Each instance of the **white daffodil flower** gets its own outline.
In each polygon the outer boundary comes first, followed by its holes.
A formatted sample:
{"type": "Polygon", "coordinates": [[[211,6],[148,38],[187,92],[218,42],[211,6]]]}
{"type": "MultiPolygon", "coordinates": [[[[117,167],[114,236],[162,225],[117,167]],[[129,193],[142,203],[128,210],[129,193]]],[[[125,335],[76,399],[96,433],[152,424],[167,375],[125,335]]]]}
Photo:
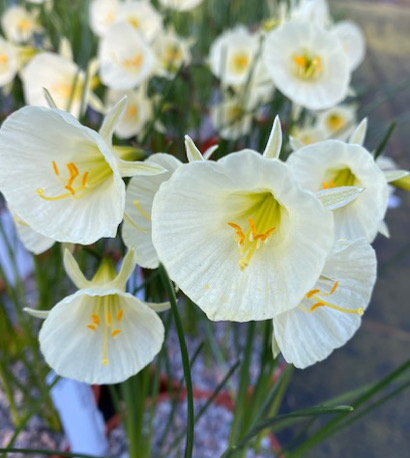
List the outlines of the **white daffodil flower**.
{"type": "Polygon", "coordinates": [[[190,45],[189,41],[179,36],[174,31],[167,31],[158,36],[153,43],[153,49],[156,55],[157,65],[156,72],[160,75],[169,78],[173,78],[178,70],[184,65],[189,64],[191,60],[190,45]]]}
{"type": "Polygon", "coordinates": [[[273,318],[273,349],[274,357],[280,350],[285,360],[299,368],[304,368],[324,359],[330,355],[334,349],[341,347],[354,335],[361,323],[361,317],[368,306],[376,279],[376,257],[374,251],[366,239],[362,238],[352,241],[338,241],[328,257],[326,263],[320,276],[310,289],[306,290],[302,301],[292,309],[273,318]]]}
{"type": "Polygon", "coordinates": [[[98,52],[99,56],[100,68],[99,73],[102,83],[108,87],[115,90],[128,90],[136,87],[149,77],[154,66],[155,60],[154,53],[134,27],[127,23],[121,22],[113,25],[101,39],[98,52]]]}
{"type": "Polygon", "coordinates": [[[106,98],[106,104],[110,107],[114,106],[119,100],[125,96],[127,96],[128,104],[123,116],[117,125],[114,131],[118,138],[127,139],[135,136],[141,133],[147,123],[151,120],[153,113],[153,102],[147,95],[147,88],[143,85],[138,88],[138,89],[130,91],[118,91],[110,89],[107,91],[106,98]]]}
{"type": "Polygon", "coordinates": [[[30,309],[24,309],[30,314],[42,318],[46,317],[39,334],[40,348],[47,362],[59,375],[91,384],[111,384],[120,382],[139,372],[152,361],[161,348],[164,338],[164,328],[162,322],[154,310],[161,311],[169,308],[169,304],[151,304],[143,302],[125,291],[125,285],[135,266],[135,259],[132,251],[125,256],[120,272],[117,276],[112,260],[104,259],[91,282],[84,277],[72,255],[66,249],[64,259],[66,272],[79,289],[76,293],[65,298],[54,306],[48,313],[40,312],[30,309]]]}
{"type": "Polygon", "coordinates": [[[356,111],[354,107],[349,105],[338,105],[328,110],[318,113],[317,117],[316,126],[324,131],[326,138],[330,137],[342,140],[347,140],[353,132],[356,122],[356,111]]]}
{"type": "Polygon", "coordinates": [[[12,82],[18,70],[18,59],[15,51],[13,47],[6,41],[0,37],[0,87],[4,86],[12,82]]]}
{"type": "Polygon", "coordinates": [[[151,4],[150,2],[141,0],[135,1],[128,0],[124,2],[121,2],[117,12],[116,22],[126,22],[139,32],[146,42],[150,42],[161,32],[163,27],[161,15],[157,11],[151,4]]]}
{"type": "Polygon", "coordinates": [[[16,44],[27,43],[32,37],[35,32],[39,30],[39,24],[37,18],[37,14],[27,10],[23,7],[18,5],[8,7],[1,17],[1,23],[2,29],[7,39],[16,44]]]}
{"type": "Polygon", "coordinates": [[[125,185],[121,177],[156,174],[165,171],[160,166],[122,160],[112,145],[112,134],[126,107],[125,97],[107,115],[99,133],[83,126],[70,114],[59,110],[39,107],[24,107],[8,117],[0,130],[0,189],[12,208],[34,230],[43,235],[58,241],[85,244],[93,243],[103,237],[114,237],[123,217],[125,202],[125,185]]]}
{"type": "MultiPolygon", "coordinates": [[[[236,28],[226,31],[215,40],[211,46],[209,56],[209,63],[212,73],[217,77],[225,84],[234,86],[245,84],[254,65],[258,66],[257,59],[257,55],[259,47],[259,36],[250,34],[244,26],[237,26],[236,28]]],[[[258,73],[258,68],[255,68],[254,72],[258,73]]]]}
{"type": "Polygon", "coordinates": [[[129,249],[135,249],[137,263],[142,267],[153,269],[159,267],[159,261],[157,253],[152,242],[152,223],[151,216],[154,197],[163,182],[167,181],[178,167],[182,165],[180,161],[171,155],[162,153],[158,153],[149,157],[145,162],[149,164],[157,164],[166,169],[166,172],[156,176],[132,178],[127,187],[124,221],[122,227],[122,237],[125,244],[129,249]]]}
{"type": "Polygon", "coordinates": [[[159,2],[163,7],[171,9],[182,12],[194,9],[195,8],[200,4],[201,4],[203,0],[159,0],[159,2]]]}
{"type": "Polygon", "coordinates": [[[314,110],[327,109],[342,101],[347,95],[350,78],[350,72],[347,57],[338,39],[330,32],[312,23],[296,23],[289,22],[268,33],[264,49],[264,60],[266,68],[277,88],[294,102],[304,107],[314,110]]]}
{"type": "Polygon", "coordinates": [[[212,106],[210,114],[212,123],[215,129],[222,138],[230,140],[235,140],[249,133],[252,126],[252,113],[251,115],[249,103],[245,106],[237,96],[232,98],[228,98],[217,104],[212,106]]]}
{"type": "Polygon", "coordinates": [[[27,104],[37,106],[48,106],[44,93],[44,88],[48,90],[58,108],[62,110],[68,111],[77,118],[80,116],[81,102],[85,90],[85,107],[89,93],[89,88],[84,88],[85,76],[76,63],[69,59],[58,54],[47,52],[42,52],[33,57],[21,72],[25,100],[27,104]]]}
{"type": "Polygon", "coordinates": [[[351,21],[341,21],[332,26],[331,31],[340,41],[348,59],[350,70],[353,71],[361,64],[364,59],[366,52],[366,43],[364,35],[358,25],[351,21]]]}
{"type": "Polygon", "coordinates": [[[305,127],[295,127],[292,129],[292,133],[290,137],[290,144],[293,151],[295,151],[305,146],[313,144],[326,139],[327,137],[326,132],[323,128],[319,127],[305,127]]]}
{"type": "Polygon", "coordinates": [[[356,186],[365,189],[351,204],[334,211],[336,237],[354,239],[365,236],[371,243],[375,237],[380,224],[384,217],[387,208],[388,190],[386,179],[376,164],[372,155],[365,149],[357,144],[349,144],[336,140],[326,140],[297,150],[289,158],[287,162],[293,173],[303,188],[315,192],[322,189],[344,186],[356,186]]]}
{"type": "Polygon", "coordinates": [[[89,12],[90,28],[97,36],[102,37],[108,30],[117,20],[117,14],[120,4],[119,0],[93,0],[90,4],[89,8],[89,12]]]}
{"type": "Polygon", "coordinates": [[[276,159],[278,152],[277,135],[271,135],[265,157],[249,149],[230,154],[219,161],[195,161],[177,168],[169,180],[162,184],[154,199],[152,214],[153,242],[159,258],[176,284],[213,320],[247,321],[268,319],[294,307],[318,277],[323,267],[327,255],[333,243],[333,216],[311,192],[305,192],[297,185],[287,165],[276,159]]]}

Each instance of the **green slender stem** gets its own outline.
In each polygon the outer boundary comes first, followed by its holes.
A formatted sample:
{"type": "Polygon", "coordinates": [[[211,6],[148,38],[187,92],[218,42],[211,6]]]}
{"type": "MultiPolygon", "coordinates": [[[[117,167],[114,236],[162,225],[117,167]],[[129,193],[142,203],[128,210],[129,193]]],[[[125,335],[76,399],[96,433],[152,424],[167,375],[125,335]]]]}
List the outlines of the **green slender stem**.
{"type": "Polygon", "coordinates": [[[18,453],[30,455],[33,454],[41,455],[50,456],[56,455],[60,457],[85,458],[107,458],[109,457],[91,455],[87,454],[83,454],[76,452],[75,453],[65,452],[58,450],[35,449],[21,448],[0,448],[0,453],[18,453]]]}
{"type": "Polygon", "coordinates": [[[169,297],[170,303],[176,326],[180,347],[187,393],[187,431],[185,453],[185,458],[192,458],[194,434],[194,413],[193,396],[192,383],[189,358],[180,317],[178,310],[177,300],[174,288],[163,265],[160,265],[159,269],[163,283],[169,297]]]}

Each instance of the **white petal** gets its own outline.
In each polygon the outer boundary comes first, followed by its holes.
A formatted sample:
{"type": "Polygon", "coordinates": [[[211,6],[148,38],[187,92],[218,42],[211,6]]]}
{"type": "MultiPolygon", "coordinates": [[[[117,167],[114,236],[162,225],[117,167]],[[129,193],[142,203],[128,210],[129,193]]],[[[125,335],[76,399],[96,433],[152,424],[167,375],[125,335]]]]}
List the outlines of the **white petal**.
{"type": "Polygon", "coordinates": [[[203,157],[206,160],[208,160],[212,155],[219,147],[220,146],[216,144],[216,145],[211,146],[204,152],[203,157]]]}
{"type": "Polygon", "coordinates": [[[349,140],[349,143],[363,145],[366,136],[368,123],[367,118],[364,118],[359,124],[354,131],[351,136],[349,140]]]}
{"type": "MultiPolygon", "coordinates": [[[[274,335],[285,360],[299,368],[304,368],[326,358],[335,349],[345,344],[353,335],[361,324],[360,315],[341,312],[327,307],[320,307],[312,313],[307,313],[297,307],[292,310],[284,313],[274,318],[274,335]]],[[[329,257],[322,274],[331,279],[339,281],[339,285],[333,295],[329,296],[328,300],[337,305],[347,308],[366,308],[370,299],[376,276],[376,259],[374,251],[365,239],[359,239],[353,242],[337,244],[335,250],[329,257]]],[[[319,281],[312,289],[322,288],[324,284],[319,281]]],[[[306,306],[305,299],[301,304],[306,306]]]]}
{"type": "Polygon", "coordinates": [[[112,136],[117,125],[123,117],[128,102],[126,96],[122,97],[107,114],[105,117],[102,125],[99,132],[109,146],[112,144],[112,136]]]}
{"type": "Polygon", "coordinates": [[[387,170],[389,171],[384,171],[384,174],[387,182],[390,183],[405,177],[410,174],[409,173],[409,172],[405,170],[387,170]]]}
{"type": "Polygon", "coordinates": [[[49,310],[46,311],[29,308],[28,309],[27,307],[23,309],[23,311],[34,317],[41,319],[46,319],[48,316],[50,312],[49,310]]]}
{"type": "Polygon", "coordinates": [[[385,221],[382,221],[380,224],[378,231],[381,234],[387,238],[390,238],[390,232],[388,227],[385,221]]]}
{"type": "Polygon", "coordinates": [[[274,122],[267,144],[265,149],[262,155],[267,158],[278,158],[279,156],[282,144],[282,133],[280,121],[278,114],[275,118],[274,122]]]}
{"type": "Polygon", "coordinates": [[[125,380],[138,372],[151,362],[162,346],[164,335],[164,329],[162,323],[157,314],[130,294],[117,292],[118,305],[123,309],[123,316],[120,322],[112,318],[114,327],[122,331],[114,337],[107,336],[107,354],[108,364],[102,364],[104,339],[104,322],[94,332],[86,327],[91,323],[91,314],[99,312],[98,307],[103,307],[104,301],[111,301],[113,296],[106,296],[104,291],[88,289],[79,291],[75,294],[67,297],[56,305],[50,312],[40,331],[40,347],[48,364],[60,375],[91,384],[109,384],[118,383],[125,380]]]}
{"type": "Polygon", "coordinates": [[[356,186],[344,186],[340,187],[332,188],[328,189],[324,189],[317,192],[316,195],[325,207],[331,210],[335,210],[341,208],[345,206],[357,198],[364,189],[356,186]]]}
{"type": "Polygon", "coordinates": [[[117,158],[116,163],[119,172],[122,177],[145,176],[151,176],[165,173],[165,168],[155,164],[148,164],[144,162],[134,161],[128,161],[117,158]]]}
{"type": "Polygon", "coordinates": [[[64,251],[64,256],[63,261],[65,270],[67,274],[78,289],[87,288],[91,286],[92,282],[86,279],[86,278],[80,269],[78,264],[71,252],[66,248],[64,251]]]}
{"type": "Polygon", "coordinates": [[[205,159],[204,158],[201,153],[196,146],[191,138],[187,135],[185,135],[185,145],[187,156],[189,162],[197,161],[201,161],[205,159]]]}
{"type": "Polygon", "coordinates": [[[169,310],[171,306],[170,303],[171,302],[154,303],[144,302],[145,305],[153,310],[158,313],[161,312],[169,310]]]}
{"type": "Polygon", "coordinates": [[[128,251],[123,260],[120,271],[117,276],[113,282],[113,286],[121,290],[125,291],[125,287],[128,280],[135,268],[137,263],[135,253],[136,252],[132,249],[128,251]]]}

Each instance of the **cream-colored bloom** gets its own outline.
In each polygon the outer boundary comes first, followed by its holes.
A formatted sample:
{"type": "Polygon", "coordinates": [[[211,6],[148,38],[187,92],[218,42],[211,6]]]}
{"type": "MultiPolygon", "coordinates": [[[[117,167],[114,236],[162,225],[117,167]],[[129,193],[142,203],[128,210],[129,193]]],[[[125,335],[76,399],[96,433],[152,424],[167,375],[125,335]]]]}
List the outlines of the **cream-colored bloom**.
{"type": "Polygon", "coordinates": [[[163,7],[176,10],[179,11],[187,11],[195,8],[200,4],[201,4],[203,0],[159,0],[159,2],[163,7]]]}
{"type": "Polygon", "coordinates": [[[8,40],[14,43],[19,44],[28,42],[36,31],[39,30],[39,25],[37,19],[37,14],[30,12],[21,6],[15,5],[8,8],[3,14],[1,18],[1,23],[3,31],[8,40]]]}
{"type": "Polygon", "coordinates": [[[345,140],[349,137],[354,129],[356,121],[356,111],[353,106],[345,105],[338,105],[318,114],[316,124],[318,128],[322,129],[325,133],[326,138],[330,137],[345,140]]]}
{"type": "Polygon", "coordinates": [[[323,128],[317,127],[296,127],[292,130],[292,134],[290,138],[290,144],[294,152],[304,146],[313,144],[326,139],[327,137],[326,132],[323,128]]]}
{"type": "Polygon", "coordinates": [[[374,240],[387,208],[388,189],[386,179],[375,162],[373,157],[366,149],[356,144],[349,144],[336,140],[327,140],[300,149],[292,154],[287,161],[295,176],[303,187],[312,191],[317,191],[321,189],[342,186],[357,186],[365,189],[355,201],[344,207],[334,211],[336,237],[353,239],[365,236],[370,241],[374,240]]]}
{"type": "Polygon", "coordinates": [[[21,72],[25,100],[28,105],[43,106],[48,106],[44,93],[44,88],[48,90],[58,108],[69,112],[78,118],[80,114],[82,96],[85,90],[85,102],[87,102],[89,89],[84,87],[85,76],[83,71],[71,60],[58,54],[47,52],[42,52],[33,57],[21,72]]]}
{"type": "Polygon", "coordinates": [[[25,107],[11,115],[4,123],[0,131],[0,189],[13,209],[36,232],[58,241],[87,244],[92,243],[103,237],[114,237],[123,216],[125,201],[125,186],[121,177],[162,173],[162,167],[136,162],[123,161],[117,154],[112,144],[112,134],[127,105],[124,98],[107,115],[99,133],[81,125],[73,116],[60,110],[37,107],[25,107]]]}
{"type": "Polygon", "coordinates": [[[117,125],[114,132],[119,138],[124,139],[130,138],[139,134],[142,132],[146,124],[151,120],[153,113],[153,104],[151,99],[147,97],[146,88],[143,84],[137,90],[129,91],[117,91],[110,89],[107,92],[106,101],[108,106],[111,107],[115,105],[119,100],[127,95],[128,105],[122,118],[117,125]]]}
{"type": "Polygon", "coordinates": [[[157,72],[162,76],[169,78],[173,78],[178,70],[184,65],[189,64],[191,60],[190,45],[188,40],[178,36],[175,32],[169,31],[160,34],[153,43],[153,49],[156,55],[158,65],[157,68],[157,72]]]}
{"type": "Polygon", "coordinates": [[[158,256],[152,242],[152,226],[151,217],[153,201],[156,194],[162,183],[168,180],[176,169],[181,165],[181,161],[168,154],[158,153],[149,157],[146,162],[149,164],[157,164],[165,168],[166,172],[160,175],[149,177],[140,177],[131,179],[127,187],[125,210],[125,216],[122,228],[122,237],[127,247],[135,250],[137,263],[142,267],[151,269],[159,267],[159,261],[158,256]]]}
{"type": "Polygon", "coordinates": [[[121,2],[117,14],[116,22],[126,22],[139,32],[144,39],[148,42],[151,42],[162,30],[162,17],[150,3],[144,0],[133,1],[129,0],[121,2]]]}
{"type": "Polygon", "coordinates": [[[13,81],[18,69],[18,61],[16,53],[13,47],[6,41],[0,37],[0,87],[8,84],[13,81]]]}
{"type": "Polygon", "coordinates": [[[211,107],[211,118],[214,128],[222,138],[230,140],[235,140],[250,132],[252,125],[252,116],[249,106],[244,106],[243,102],[240,101],[238,97],[224,100],[218,104],[211,107]]]}
{"type": "Polygon", "coordinates": [[[364,35],[358,25],[351,21],[341,21],[332,26],[331,31],[340,41],[348,59],[350,70],[353,71],[359,66],[364,59],[366,51],[366,43],[364,35]]]}
{"type": "Polygon", "coordinates": [[[224,84],[233,85],[241,85],[245,83],[254,65],[257,64],[257,54],[259,47],[259,39],[257,35],[253,35],[243,26],[237,26],[236,28],[226,31],[215,40],[211,46],[209,56],[209,63],[213,74],[219,78],[224,84]]]}
{"type": "Polygon", "coordinates": [[[117,0],[93,0],[90,4],[89,8],[90,22],[90,26],[93,32],[101,38],[108,30],[117,20],[117,13],[121,3],[117,0]]]}
{"type": "Polygon", "coordinates": [[[162,184],[154,199],[152,214],[153,242],[159,258],[176,284],[213,320],[247,321],[268,319],[294,307],[318,277],[333,242],[333,219],[331,213],[321,205],[312,193],[302,191],[296,183],[286,164],[274,159],[278,153],[276,135],[271,135],[265,158],[253,150],[243,150],[229,155],[218,161],[196,161],[178,168],[167,182],[162,184]]]}
{"type": "Polygon", "coordinates": [[[361,238],[350,242],[342,241],[337,243],[328,257],[322,272],[315,283],[306,291],[302,301],[292,309],[277,316],[273,320],[273,341],[274,355],[280,349],[285,360],[299,368],[304,368],[328,357],[333,350],[342,346],[352,337],[361,324],[361,316],[368,305],[376,278],[376,257],[374,251],[366,239],[361,238]]]}
{"type": "Polygon", "coordinates": [[[164,337],[164,326],[154,310],[162,311],[169,308],[168,304],[148,304],[125,292],[125,284],[136,266],[132,251],[128,253],[123,262],[121,270],[117,276],[111,260],[105,259],[91,282],[84,277],[72,255],[66,249],[64,260],[67,273],[78,288],[78,292],[65,298],[53,307],[48,314],[40,314],[30,309],[25,310],[35,316],[46,317],[39,334],[40,348],[48,364],[60,375],[91,384],[109,384],[118,383],[137,373],[152,361],[161,348],[164,337]]]}
{"type": "Polygon", "coordinates": [[[133,27],[127,23],[122,22],[116,24],[111,27],[101,40],[99,45],[100,77],[102,82],[111,89],[120,90],[128,90],[136,87],[149,77],[154,66],[155,58],[152,50],[145,42],[138,31],[133,27]]]}
{"type": "Polygon", "coordinates": [[[329,108],[340,102],[346,97],[350,79],[350,71],[347,57],[338,39],[330,32],[312,23],[290,23],[284,24],[267,35],[264,50],[264,59],[267,70],[274,82],[276,87],[294,102],[310,109],[317,110],[329,108]]]}

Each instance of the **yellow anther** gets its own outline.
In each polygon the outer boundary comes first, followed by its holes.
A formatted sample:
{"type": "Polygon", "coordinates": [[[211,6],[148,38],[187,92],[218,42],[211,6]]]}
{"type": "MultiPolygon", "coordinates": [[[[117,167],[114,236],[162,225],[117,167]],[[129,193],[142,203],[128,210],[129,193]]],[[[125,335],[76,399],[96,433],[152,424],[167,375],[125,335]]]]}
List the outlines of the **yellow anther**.
{"type": "Polygon", "coordinates": [[[109,362],[107,358],[103,358],[102,361],[102,365],[108,365],[109,362]]]}
{"type": "Polygon", "coordinates": [[[306,294],[307,299],[308,298],[310,298],[314,295],[320,292],[320,290],[319,289],[315,289],[310,291],[306,294]]]}
{"type": "Polygon", "coordinates": [[[322,187],[323,189],[327,189],[334,188],[335,186],[335,184],[333,180],[329,180],[329,182],[324,182],[322,183],[322,187]]]}
{"type": "Polygon", "coordinates": [[[105,316],[107,325],[111,325],[112,320],[111,313],[108,311],[107,310],[105,316]]]}
{"type": "Polygon", "coordinates": [[[126,115],[129,117],[133,117],[137,115],[138,113],[137,107],[134,105],[129,105],[129,106],[126,111],[126,115]]]}
{"type": "Polygon", "coordinates": [[[93,314],[91,315],[92,321],[92,322],[98,326],[100,323],[99,316],[97,314],[93,314]]]}
{"type": "Polygon", "coordinates": [[[143,57],[140,53],[136,53],[132,58],[128,58],[123,60],[123,66],[128,67],[138,68],[142,65],[143,61],[143,57]]]}
{"type": "Polygon", "coordinates": [[[137,200],[137,199],[133,201],[133,204],[143,217],[144,217],[148,220],[151,220],[151,218],[150,214],[145,211],[141,206],[139,200],[137,200]]]}
{"type": "Polygon", "coordinates": [[[230,222],[226,223],[234,229],[238,239],[239,244],[242,245],[243,245],[245,238],[245,236],[240,226],[232,222],[230,222]]]}
{"type": "Polygon", "coordinates": [[[75,194],[81,191],[85,188],[87,184],[88,172],[84,173],[81,180],[81,184],[77,189],[73,186],[75,181],[80,174],[80,173],[75,163],[71,162],[66,164],[69,174],[68,178],[61,177],[57,164],[53,159],[52,163],[52,167],[55,175],[64,181],[67,180],[67,184],[63,187],[69,192],[61,194],[57,196],[48,196],[44,195],[44,189],[40,188],[37,189],[36,192],[39,196],[45,200],[54,201],[66,198],[72,196],[75,198],[80,197],[75,194]]]}
{"type": "Polygon", "coordinates": [[[293,67],[293,72],[295,76],[302,79],[309,80],[316,79],[321,74],[323,69],[322,62],[320,56],[311,56],[308,52],[303,53],[292,57],[293,67]]]}
{"type": "Polygon", "coordinates": [[[118,322],[120,322],[122,320],[123,314],[123,310],[120,308],[117,313],[117,316],[116,317],[118,322]]]}
{"type": "Polygon", "coordinates": [[[121,333],[121,330],[117,329],[115,330],[111,333],[111,337],[113,338],[117,335],[121,333]]]}
{"type": "Polygon", "coordinates": [[[88,328],[93,331],[96,331],[96,326],[92,325],[87,325],[87,329],[88,328]]]}
{"type": "Polygon", "coordinates": [[[139,28],[139,22],[138,18],[134,17],[129,17],[128,19],[128,23],[134,27],[135,28],[139,28]]]}
{"type": "Polygon", "coordinates": [[[7,55],[5,54],[0,54],[0,65],[4,65],[7,64],[9,59],[7,55]]]}
{"type": "Polygon", "coordinates": [[[343,128],[345,124],[345,120],[340,116],[336,114],[333,114],[328,117],[326,121],[328,128],[333,131],[337,131],[343,128]]]}

